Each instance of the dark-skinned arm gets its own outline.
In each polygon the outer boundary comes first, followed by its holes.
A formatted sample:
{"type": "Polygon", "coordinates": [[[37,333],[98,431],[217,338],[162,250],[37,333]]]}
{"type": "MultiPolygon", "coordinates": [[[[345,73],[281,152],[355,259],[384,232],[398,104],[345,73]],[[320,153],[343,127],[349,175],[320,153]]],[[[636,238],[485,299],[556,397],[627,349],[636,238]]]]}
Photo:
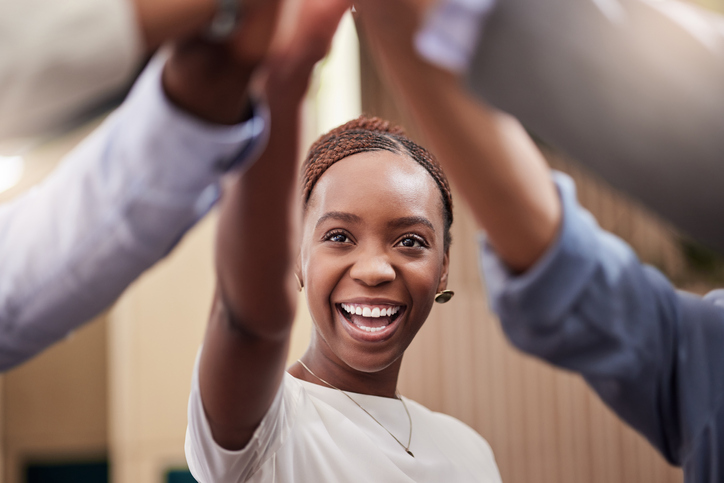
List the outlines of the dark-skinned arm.
{"type": "Polygon", "coordinates": [[[279,29],[289,35],[279,41],[267,64],[267,76],[264,83],[272,120],[269,144],[261,157],[250,169],[227,186],[222,201],[216,247],[217,290],[200,359],[199,382],[204,409],[214,440],[224,448],[232,450],[243,448],[268,410],[279,387],[284,372],[291,329],[296,307],[297,293],[293,275],[293,264],[298,250],[297,227],[300,217],[297,180],[298,139],[300,108],[313,66],[326,53],[337,25],[347,5],[343,0],[302,0],[291,5],[300,9],[291,28],[279,29]]]}
{"type": "Polygon", "coordinates": [[[426,141],[472,210],[479,225],[486,230],[490,242],[507,265],[514,271],[524,271],[537,261],[554,239],[561,220],[560,204],[546,164],[541,154],[520,124],[513,118],[477,101],[467,94],[455,76],[422,60],[414,49],[413,39],[425,7],[424,3],[401,0],[361,0],[356,3],[359,21],[374,57],[391,89],[423,133],[426,141]]]}

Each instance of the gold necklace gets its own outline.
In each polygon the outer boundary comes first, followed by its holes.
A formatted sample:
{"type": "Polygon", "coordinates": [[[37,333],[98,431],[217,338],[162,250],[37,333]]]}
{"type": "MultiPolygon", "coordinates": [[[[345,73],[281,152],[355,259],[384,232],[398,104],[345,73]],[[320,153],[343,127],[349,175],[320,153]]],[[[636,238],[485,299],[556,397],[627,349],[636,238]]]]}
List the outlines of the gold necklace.
{"type": "Polygon", "coordinates": [[[408,438],[408,442],[406,446],[393,434],[369,412],[363,407],[353,398],[346,392],[331,384],[315,374],[305,363],[300,359],[296,360],[301,364],[304,369],[317,379],[328,386],[342,393],[369,416],[391,436],[407,453],[414,458],[414,454],[410,451],[412,428],[412,420],[408,409],[404,401],[396,391],[395,398],[399,400],[402,404],[408,417],[410,428],[408,438]]]}

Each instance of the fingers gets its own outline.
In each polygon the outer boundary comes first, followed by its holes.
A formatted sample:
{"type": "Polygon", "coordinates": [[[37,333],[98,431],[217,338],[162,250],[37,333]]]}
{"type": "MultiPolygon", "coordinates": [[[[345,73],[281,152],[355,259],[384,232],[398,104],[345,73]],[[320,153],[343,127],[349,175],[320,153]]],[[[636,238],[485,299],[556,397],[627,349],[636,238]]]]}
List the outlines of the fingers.
{"type": "Polygon", "coordinates": [[[266,57],[276,29],[282,4],[282,0],[246,0],[243,7],[243,17],[235,35],[228,42],[238,61],[254,65],[258,64],[266,57]]]}
{"type": "Polygon", "coordinates": [[[329,49],[335,32],[344,13],[351,5],[348,0],[287,0],[288,8],[280,23],[280,33],[274,47],[275,54],[284,57],[287,62],[305,63],[314,64],[325,56],[329,49]]]}

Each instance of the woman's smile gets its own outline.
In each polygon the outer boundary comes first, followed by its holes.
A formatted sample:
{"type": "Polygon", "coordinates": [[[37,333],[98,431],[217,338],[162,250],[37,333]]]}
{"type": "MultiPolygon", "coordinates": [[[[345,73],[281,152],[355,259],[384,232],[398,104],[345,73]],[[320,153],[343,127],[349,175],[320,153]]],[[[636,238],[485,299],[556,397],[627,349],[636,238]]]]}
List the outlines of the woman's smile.
{"type": "Polygon", "coordinates": [[[339,319],[352,337],[360,341],[371,342],[379,342],[384,341],[392,337],[397,329],[407,306],[393,303],[339,303],[335,305],[339,319]]]}

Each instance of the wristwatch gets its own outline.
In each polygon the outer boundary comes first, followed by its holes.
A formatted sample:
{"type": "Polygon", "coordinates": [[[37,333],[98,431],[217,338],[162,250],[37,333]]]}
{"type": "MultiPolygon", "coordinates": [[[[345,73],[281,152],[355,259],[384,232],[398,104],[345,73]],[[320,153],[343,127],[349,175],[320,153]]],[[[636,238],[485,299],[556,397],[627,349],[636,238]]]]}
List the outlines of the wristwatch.
{"type": "Polygon", "coordinates": [[[235,31],[241,19],[241,0],[216,0],[217,6],[217,11],[208,28],[205,36],[212,41],[223,41],[229,38],[235,31]]]}

